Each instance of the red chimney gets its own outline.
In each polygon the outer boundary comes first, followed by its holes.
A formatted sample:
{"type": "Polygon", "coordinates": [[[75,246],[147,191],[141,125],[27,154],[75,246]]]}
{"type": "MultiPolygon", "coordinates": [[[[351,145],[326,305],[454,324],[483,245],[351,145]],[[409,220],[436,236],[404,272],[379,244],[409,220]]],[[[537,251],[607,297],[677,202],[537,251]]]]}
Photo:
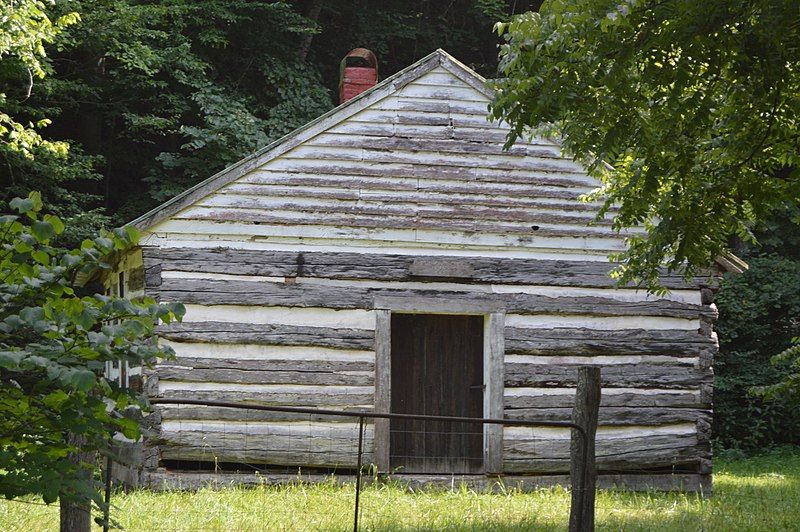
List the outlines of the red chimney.
{"type": "Polygon", "coordinates": [[[378,73],[377,68],[377,61],[373,52],[364,48],[355,48],[346,55],[341,62],[339,90],[340,104],[349,100],[376,85],[378,73]]]}

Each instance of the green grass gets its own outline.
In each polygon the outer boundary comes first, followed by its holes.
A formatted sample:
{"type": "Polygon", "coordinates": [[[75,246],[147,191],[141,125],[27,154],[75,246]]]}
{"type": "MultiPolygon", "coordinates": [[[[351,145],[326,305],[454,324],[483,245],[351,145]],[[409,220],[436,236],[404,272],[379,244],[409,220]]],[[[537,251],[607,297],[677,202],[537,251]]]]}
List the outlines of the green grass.
{"type": "MultiPolygon", "coordinates": [[[[752,531],[800,530],[800,451],[785,450],[754,458],[716,462],[713,497],[705,499],[695,495],[655,493],[599,492],[597,500],[597,529],[602,530],[654,530],[677,531],[691,530],[752,531]]],[[[183,530],[347,530],[352,528],[353,485],[330,485],[269,487],[213,491],[156,493],[143,491],[116,495],[113,515],[121,526],[132,531],[183,530]]],[[[366,487],[362,493],[362,530],[565,530],[569,508],[569,493],[562,489],[542,490],[531,493],[477,493],[467,489],[408,492],[396,486],[366,487]]],[[[58,530],[58,507],[8,501],[0,503],[0,530],[58,530]]]]}

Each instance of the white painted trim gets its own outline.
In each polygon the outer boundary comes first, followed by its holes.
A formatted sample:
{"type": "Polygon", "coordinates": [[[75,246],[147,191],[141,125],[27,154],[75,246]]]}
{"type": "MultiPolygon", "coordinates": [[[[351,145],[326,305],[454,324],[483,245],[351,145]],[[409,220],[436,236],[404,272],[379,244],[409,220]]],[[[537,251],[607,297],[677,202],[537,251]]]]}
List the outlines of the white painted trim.
{"type": "Polygon", "coordinates": [[[160,392],[179,391],[238,391],[256,393],[314,395],[318,394],[322,396],[328,395],[373,394],[374,386],[315,385],[281,384],[252,384],[230,383],[200,382],[193,382],[159,379],[159,388],[160,392]]]}
{"type": "Polygon", "coordinates": [[[159,344],[169,346],[175,350],[177,356],[182,357],[220,359],[257,360],[271,361],[284,360],[333,361],[353,361],[374,362],[374,351],[338,349],[308,346],[293,346],[242,344],[233,344],[194,342],[177,342],[159,338],[159,344]]]}
{"type": "MultiPolygon", "coordinates": [[[[356,419],[342,418],[342,422],[302,421],[271,421],[267,422],[259,421],[221,421],[167,420],[162,422],[161,428],[162,432],[173,433],[190,431],[216,433],[225,433],[255,435],[272,435],[276,436],[305,434],[325,438],[326,436],[341,437],[357,436],[358,431],[356,419]]],[[[372,437],[372,428],[370,424],[365,427],[365,433],[372,437]]]]}
{"type": "MultiPolygon", "coordinates": [[[[675,424],[650,426],[598,426],[597,431],[597,440],[603,440],[636,438],[661,435],[690,435],[698,433],[695,423],[679,423],[675,424]]],[[[571,429],[565,428],[535,427],[506,427],[506,441],[533,439],[570,439],[571,429]]]]}
{"type": "Polygon", "coordinates": [[[275,324],[317,327],[331,327],[373,330],[374,326],[374,312],[365,310],[336,310],[324,308],[313,308],[254,306],[238,305],[204,305],[186,304],[186,314],[182,320],[187,323],[213,321],[232,323],[265,324],[275,324]]]}
{"type": "MultiPolygon", "coordinates": [[[[607,396],[612,395],[632,394],[643,395],[661,395],[665,394],[678,395],[700,395],[699,389],[672,389],[650,388],[618,388],[604,387],[602,391],[603,395],[607,396]]],[[[574,396],[575,392],[575,388],[543,388],[523,387],[505,388],[505,397],[525,397],[548,396],[559,396],[563,395],[574,396]]]]}
{"type": "Polygon", "coordinates": [[[506,318],[506,326],[511,327],[532,329],[573,328],[584,328],[598,330],[621,330],[638,329],[661,330],[696,330],[700,328],[700,320],[668,317],[638,316],[565,316],[543,315],[528,315],[508,314],[506,318]]]}
{"type": "Polygon", "coordinates": [[[602,366],[628,364],[645,364],[664,365],[664,372],[670,372],[670,367],[677,366],[696,367],[699,363],[699,357],[689,357],[683,358],[660,355],[633,355],[629,356],[621,355],[585,356],[569,356],[523,355],[505,354],[505,363],[557,366],[575,365],[579,366],[590,365],[597,365],[602,366]]]}

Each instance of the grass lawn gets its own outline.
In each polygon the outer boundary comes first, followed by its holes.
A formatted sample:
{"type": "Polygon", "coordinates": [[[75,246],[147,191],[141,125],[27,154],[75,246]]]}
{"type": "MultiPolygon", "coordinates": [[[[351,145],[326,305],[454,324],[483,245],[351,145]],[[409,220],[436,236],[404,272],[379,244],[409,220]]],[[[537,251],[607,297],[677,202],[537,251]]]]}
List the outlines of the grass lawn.
{"type": "MultiPolygon", "coordinates": [[[[692,530],[749,531],[800,530],[800,450],[783,451],[744,460],[717,460],[713,498],[703,499],[694,495],[651,493],[599,492],[597,502],[597,527],[601,530],[692,530]]],[[[116,495],[113,515],[123,528],[132,531],[181,530],[347,530],[352,528],[353,486],[331,484],[313,486],[267,487],[251,489],[206,490],[194,493],[162,493],[142,492],[116,495]]],[[[566,530],[570,494],[562,489],[543,490],[531,493],[476,493],[469,490],[408,492],[392,486],[366,487],[362,493],[362,530],[401,530],[566,530]]],[[[58,530],[58,507],[0,500],[0,531],[58,530]]]]}

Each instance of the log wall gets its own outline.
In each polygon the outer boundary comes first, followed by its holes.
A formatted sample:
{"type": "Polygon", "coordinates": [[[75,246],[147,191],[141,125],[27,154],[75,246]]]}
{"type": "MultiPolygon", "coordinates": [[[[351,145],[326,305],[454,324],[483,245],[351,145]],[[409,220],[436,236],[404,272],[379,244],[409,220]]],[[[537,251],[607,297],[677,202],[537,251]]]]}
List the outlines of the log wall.
{"type": "MultiPolygon", "coordinates": [[[[608,273],[607,253],[623,249],[623,236],[612,231],[604,219],[591,224],[600,205],[576,200],[598,185],[580,165],[563,156],[555,143],[536,139],[502,150],[507,127],[485,121],[488,97],[440,65],[358,112],[157,224],[142,242],[147,293],[164,301],[181,301],[188,307],[185,322],[159,328],[160,341],[174,347],[178,358],[159,365],[148,377],[151,396],[370,410],[374,403],[376,298],[435,298],[456,308],[497,308],[504,312],[503,412],[509,419],[569,420],[578,365],[591,364],[602,366],[603,390],[597,445],[599,470],[610,473],[676,468],[701,474],[709,473],[712,360],[718,344],[710,326],[717,314],[703,280],[689,281],[665,273],[661,281],[672,291],[660,299],[630,288],[616,288],[608,273]]],[[[353,421],[192,406],[160,407],[160,459],[260,463],[291,466],[354,467],[357,432],[353,421]]],[[[508,474],[568,472],[568,430],[505,428],[501,468],[508,474]]],[[[371,424],[365,435],[371,461],[374,444],[371,424]]]]}

